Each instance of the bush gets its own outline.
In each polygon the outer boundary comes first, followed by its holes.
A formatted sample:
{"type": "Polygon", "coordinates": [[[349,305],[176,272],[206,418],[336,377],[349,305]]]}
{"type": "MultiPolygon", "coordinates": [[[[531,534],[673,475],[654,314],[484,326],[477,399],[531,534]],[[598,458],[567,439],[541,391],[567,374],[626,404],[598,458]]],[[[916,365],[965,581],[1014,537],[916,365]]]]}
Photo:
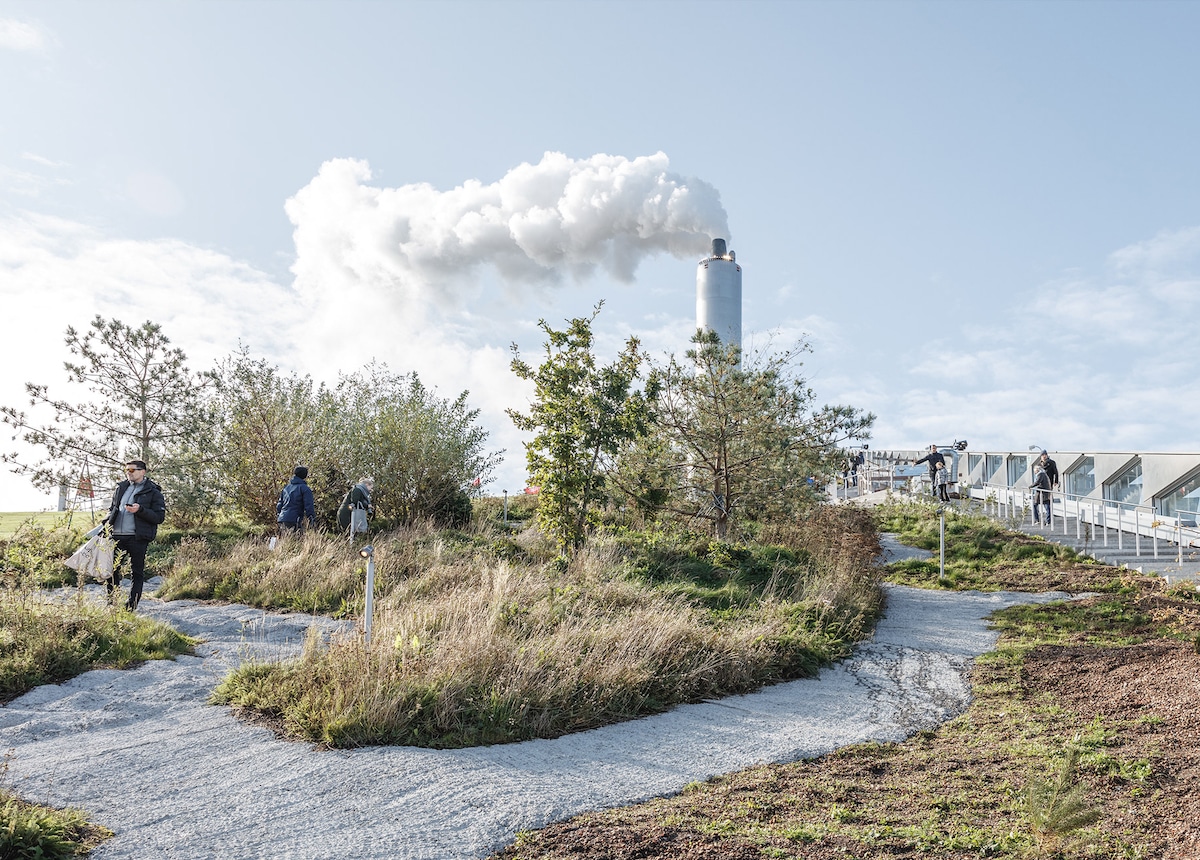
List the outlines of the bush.
{"type": "Polygon", "coordinates": [[[77,583],[78,573],[62,563],[84,541],[80,531],[65,518],[48,528],[30,519],[22,523],[10,538],[0,541],[0,575],[4,586],[10,589],[45,588],[77,583]]]}

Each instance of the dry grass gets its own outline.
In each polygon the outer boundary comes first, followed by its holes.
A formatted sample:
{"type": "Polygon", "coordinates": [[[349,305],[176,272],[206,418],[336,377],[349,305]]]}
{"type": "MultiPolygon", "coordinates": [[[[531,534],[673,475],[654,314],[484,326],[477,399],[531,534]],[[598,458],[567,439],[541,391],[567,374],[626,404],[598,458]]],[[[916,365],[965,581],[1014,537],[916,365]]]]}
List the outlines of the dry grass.
{"type": "MultiPolygon", "coordinates": [[[[248,708],[275,720],[285,734],[337,746],[387,744],[456,747],[556,736],[665,710],[680,703],[750,691],[768,683],[807,675],[840,656],[872,626],[880,596],[868,562],[838,545],[811,550],[722,544],[690,534],[597,540],[563,571],[531,530],[512,540],[482,531],[467,535],[414,528],[376,543],[378,598],[370,647],[356,635],[322,645],[315,638],[301,659],[288,664],[245,666],[218,689],[217,700],[248,708]]],[[[251,602],[266,595],[300,609],[337,604],[357,614],[362,604],[362,560],[347,547],[312,534],[289,551],[272,553],[259,546],[236,547],[225,560],[192,558],[199,548],[181,547],[167,587],[182,597],[202,579],[212,583],[212,596],[251,602]]]]}

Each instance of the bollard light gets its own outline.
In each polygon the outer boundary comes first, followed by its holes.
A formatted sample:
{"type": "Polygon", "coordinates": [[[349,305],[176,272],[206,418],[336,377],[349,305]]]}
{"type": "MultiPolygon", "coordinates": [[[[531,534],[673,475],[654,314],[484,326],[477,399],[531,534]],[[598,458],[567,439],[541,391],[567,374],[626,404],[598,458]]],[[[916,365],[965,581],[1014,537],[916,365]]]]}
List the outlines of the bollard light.
{"type": "Polygon", "coordinates": [[[374,553],[373,546],[369,544],[361,548],[359,552],[360,556],[367,560],[366,573],[365,602],[363,625],[365,641],[369,647],[370,642],[373,610],[373,600],[375,565],[373,557],[374,553]]]}

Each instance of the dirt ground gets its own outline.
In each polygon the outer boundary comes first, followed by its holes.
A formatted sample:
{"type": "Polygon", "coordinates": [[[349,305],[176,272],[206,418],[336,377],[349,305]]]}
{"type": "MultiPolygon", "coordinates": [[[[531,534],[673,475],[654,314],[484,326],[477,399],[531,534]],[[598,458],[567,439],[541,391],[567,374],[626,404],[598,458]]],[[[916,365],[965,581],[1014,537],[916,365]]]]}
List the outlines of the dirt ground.
{"type": "MultiPolygon", "coordinates": [[[[583,816],[541,830],[496,856],[508,860],[676,858],[707,860],[777,857],[829,860],[936,857],[968,859],[1004,853],[976,845],[966,850],[920,843],[911,830],[939,817],[937,794],[943,789],[947,798],[971,796],[969,786],[1014,786],[1006,795],[1015,799],[1027,774],[995,745],[971,742],[971,731],[981,737],[1006,717],[1001,708],[980,708],[976,723],[955,729],[953,725],[900,745],[883,745],[874,753],[834,754],[814,761],[758,768],[714,781],[699,790],[629,808],[583,816]],[[829,809],[830,814],[852,822],[859,804],[895,827],[895,839],[886,833],[868,843],[831,833],[810,830],[798,839],[790,809],[829,809]]],[[[1040,646],[1028,653],[1019,671],[1020,695],[1026,705],[1053,709],[1052,729],[1065,738],[1104,727],[1103,754],[1123,762],[1142,762],[1149,778],[1130,779],[1128,774],[1080,769],[1091,802],[1101,813],[1099,841],[1044,845],[1041,857],[1142,858],[1149,860],[1200,860],[1200,660],[1195,600],[1183,602],[1177,619],[1189,636],[1186,641],[1160,639],[1128,647],[1040,646]]],[[[1024,827],[1014,800],[1001,810],[989,807],[998,795],[990,788],[979,791],[978,822],[1005,817],[1005,826],[1024,827]]],[[[1157,595],[1140,604],[1162,620],[1174,611],[1157,595]]],[[[987,685],[989,669],[976,667],[974,683],[987,685]]]]}

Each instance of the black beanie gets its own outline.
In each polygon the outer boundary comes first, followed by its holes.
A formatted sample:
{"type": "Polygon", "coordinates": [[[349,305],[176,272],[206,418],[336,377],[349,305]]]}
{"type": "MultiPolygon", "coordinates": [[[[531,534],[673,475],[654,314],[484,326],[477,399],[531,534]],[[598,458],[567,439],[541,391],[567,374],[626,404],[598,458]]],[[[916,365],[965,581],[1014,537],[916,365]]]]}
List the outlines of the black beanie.
{"type": "Polygon", "coordinates": [[[294,476],[301,479],[306,479],[308,474],[308,468],[305,466],[297,466],[294,470],[294,476]]]}

